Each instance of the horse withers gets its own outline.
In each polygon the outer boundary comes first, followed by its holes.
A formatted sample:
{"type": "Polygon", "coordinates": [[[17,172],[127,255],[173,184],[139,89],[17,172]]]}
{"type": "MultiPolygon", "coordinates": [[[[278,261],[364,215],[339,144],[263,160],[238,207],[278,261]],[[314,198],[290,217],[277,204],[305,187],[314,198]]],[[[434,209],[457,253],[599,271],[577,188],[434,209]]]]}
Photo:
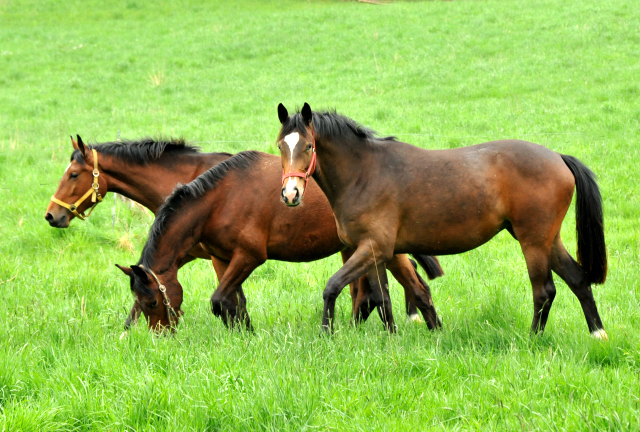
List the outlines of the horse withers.
{"type": "Polygon", "coordinates": [[[323,326],[330,329],[336,295],[352,280],[366,274],[372,285],[382,285],[386,297],[377,305],[389,323],[393,322],[391,307],[386,290],[385,264],[394,253],[415,253],[441,255],[461,253],[479,247],[505,228],[519,242],[525,259],[533,292],[534,313],[531,332],[543,331],[556,293],[551,271],[563,279],[580,301],[591,335],[596,338],[607,339],[592,293],[591,285],[604,283],[607,272],[607,257],[604,236],[601,196],[593,173],[575,157],[559,154],[537,144],[516,140],[495,141],[468,147],[445,150],[426,150],[398,141],[393,137],[381,138],[373,131],[335,112],[315,112],[305,103],[301,111],[291,116],[281,103],[278,108],[281,129],[277,139],[283,170],[283,185],[279,195],[286,205],[297,206],[303,201],[309,180],[312,176],[326,196],[334,213],[340,239],[356,251],[345,265],[329,279],[323,294],[324,299],[323,326]],[[560,238],[561,224],[571,203],[575,188],[577,192],[576,219],[579,264],[566,250],[560,238]]]}

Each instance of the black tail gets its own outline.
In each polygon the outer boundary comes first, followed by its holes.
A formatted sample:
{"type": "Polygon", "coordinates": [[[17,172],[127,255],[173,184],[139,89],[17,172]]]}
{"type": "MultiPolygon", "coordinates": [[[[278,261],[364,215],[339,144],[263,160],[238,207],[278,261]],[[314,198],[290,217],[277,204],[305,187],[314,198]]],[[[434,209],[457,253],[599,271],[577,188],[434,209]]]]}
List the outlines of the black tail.
{"type": "Polygon", "coordinates": [[[420,265],[425,271],[430,281],[436,278],[444,275],[444,271],[441,267],[437,257],[433,256],[423,255],[414,254],[413,257],[420,265]]]}
{"type": "Polygon", "coordinates": [[[605,282],[607,273],[607,255],[604,234],[602,203],[601,195],[596,182],[595,174],[576,158],[571,156],[560,155],[575,177],[576,191],[576,221],[577,243],[577,259],[586,273],[590,283],[601,284],[605,282]]]}

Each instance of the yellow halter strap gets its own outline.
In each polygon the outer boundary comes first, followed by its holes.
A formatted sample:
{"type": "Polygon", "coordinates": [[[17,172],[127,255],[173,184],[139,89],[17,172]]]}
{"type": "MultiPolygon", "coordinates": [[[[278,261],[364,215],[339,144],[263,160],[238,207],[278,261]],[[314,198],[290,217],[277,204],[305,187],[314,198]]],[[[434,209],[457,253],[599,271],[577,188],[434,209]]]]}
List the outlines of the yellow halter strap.
{"type": "Polygon", "coordinates": [[[53,196],[51,197],[51,201],[69,210],[77,217],[81,220],[84,220],[89,217],[93,210],[99,202],[102,202],[102,197],[99,192],[99,186],[98,179],[99,175],[98,164],[98,155],[96,150],[92,149],[94,160],[93,180],[91,188],[78,200],[72,204],[65,203],[53,196]],[[81,213],[76,209],[91,195],[91,202],[95,203],[91,207],[88,214],[81,213]]]}

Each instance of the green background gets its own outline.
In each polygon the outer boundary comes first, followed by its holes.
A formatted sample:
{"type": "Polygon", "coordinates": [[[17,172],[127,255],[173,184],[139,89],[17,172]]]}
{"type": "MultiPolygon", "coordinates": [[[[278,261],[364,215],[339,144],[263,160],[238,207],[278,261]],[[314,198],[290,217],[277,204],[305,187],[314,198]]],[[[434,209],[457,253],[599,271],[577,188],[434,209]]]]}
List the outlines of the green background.
{"type": "MultiPolygon", "coordinates": [[[[62,2],[0,0],[0,407],[0,430],[510,430],[640,430],[639,235],[639,220],[640,13],[635,0],[400,2],[384,5],[349,2],[70,1],[62,2]],[[323,284],[340,266],[338,256],[310,264],[266,263],[244,284],[256,333],[230,332],[210,314],[208,300],[216,283],[210,262],[198,261],[181,270],[186,314],[175,337],[154,337],[141,325],[121,338],[123,322],[132,300],[127,281],[112,264],[133,264],[138,258],[153,216],[126,206],[109,195],[87,222],[75,220],[68,230],[51,229],[42,217],[71,154],[70,134],[80,134],[86,142],[112,141],[117,137],[182,136],[208,151],[275,150],[274,141],[279,128],[275,107],[282,101],[290,110],[307,102],[315,109],[332,108],[376,130],[428,149],[452,148],[500,138],[522,138],[579,158],[600,176],[610,268],[608,282],[594,291],[610,343],[591,340],[579,303],[561,280],[545,335],[531,338],[532,292],[518,244],[505,232],[476,251],[440,259],[447,275],[430,284],[445,328],[434,333],[403,318],[403,295],[394,280],[391,289],[400,332],[389,337],[375,314],[358,330],[349,325],[350,301],[346,293],[337,302],[337,333],[331,338],[319,337],[323,284]]],[[[575,221],[572,209],[564,223],[563,242],[575,253],[575,221]]]]}

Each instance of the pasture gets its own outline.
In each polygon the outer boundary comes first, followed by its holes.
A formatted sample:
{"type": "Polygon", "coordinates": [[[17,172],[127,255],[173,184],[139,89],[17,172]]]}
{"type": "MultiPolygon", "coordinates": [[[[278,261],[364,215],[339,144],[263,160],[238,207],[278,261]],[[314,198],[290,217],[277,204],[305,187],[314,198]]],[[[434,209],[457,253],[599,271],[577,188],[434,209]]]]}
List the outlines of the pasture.
{"type": "MultiPolygon", "coordinates": [[[[383,5],[336,1],[157,2],[96,0],[72,2],[0,0],[0,431],[168,430],[640,430],[640,257],[639,80],[640,12],[631,0],[399,2],[383,5]],[[216,283],[211,263],[199,260],[181,269],[185,314],[174,337],[155,337],[143,323],[122,336],[122,327],[132,301],[129,282],[113,264],[136,264],[154,215],[128,207],[109,194],[87,221],[73,220],[68,230],[50,228],[42,216],[73,151],[68,135],[79,134],[89,143],[147,136],[183,137],[207,151],[260,150],[276,154],[277,105],[300,106],[306,101],[315,109],[332,108],[383,134],[429,149],[458,147],[501,138],[524,139],[579,158],[598,175],[604,206],[610,272],[606,283],[593,289],[609,342],[591,339],[578,301],[561,279],[554,277],[558,291],[544,335],[529,337],[532,310],[531,289],[519,245],[505,232],[473,252],[440,258],[446,276],[429,283],[444,329],[435,333],[405,319],[401,287],[390,278],[398,335],[388,335],[375,313],[360,329],[349,325],[351,302],[346,289],[338,300],[335,336],[321,337],[322,288],[341,263],[338,256],[304,265],[267,261],[243,284],[255,333],[229,331],[210,313],[209,298],[216,283]]],[[[573,205],[563,225],[563,241],[575,257],[575,222],[573,205]]]]}

